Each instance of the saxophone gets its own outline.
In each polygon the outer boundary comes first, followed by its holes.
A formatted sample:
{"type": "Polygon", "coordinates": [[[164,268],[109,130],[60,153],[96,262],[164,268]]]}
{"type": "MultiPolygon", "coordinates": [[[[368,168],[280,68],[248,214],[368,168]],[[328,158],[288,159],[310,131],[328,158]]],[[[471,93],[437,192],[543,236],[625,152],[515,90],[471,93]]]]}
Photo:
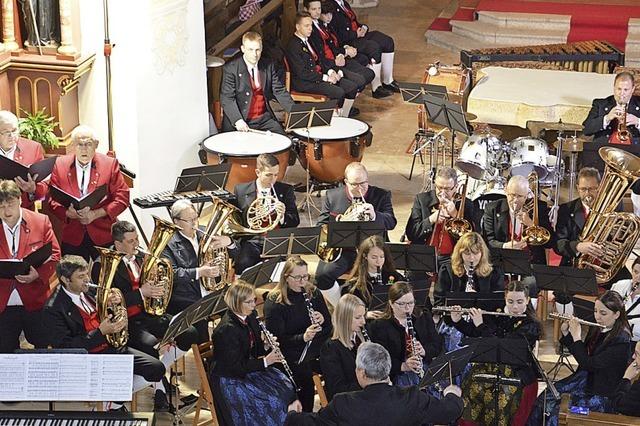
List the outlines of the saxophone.
{"type": "MultiPolygon", "coordinates": [[[[112,322],[118,321],[122,318],[128,318],[127,310],[123,294],[118,288],[111,287],[117,268],[123,256],[123,254],[116,251],[99,247],[94,247],[99,251],[101,267],[99,275],[96,301],[99,320],[101,322],[110,317],[112,322]],[[112,292],[120,298],[120,304],[114,304],[110,301],[112,292]]],[[[116,333],[106,335],[105,337],[108,343],[113,347],[117,349],[126,345],[129,337],[128,324],[120,331],[116,333]]]]}

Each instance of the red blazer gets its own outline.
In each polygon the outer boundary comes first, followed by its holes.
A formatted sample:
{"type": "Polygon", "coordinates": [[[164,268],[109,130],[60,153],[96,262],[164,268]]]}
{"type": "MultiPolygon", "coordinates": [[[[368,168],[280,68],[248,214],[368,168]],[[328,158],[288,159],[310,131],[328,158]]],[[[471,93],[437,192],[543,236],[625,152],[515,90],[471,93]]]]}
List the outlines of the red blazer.
{"type": "MultiPolygon", "coordinates": [[[[34,311],[42,309],[50,294],[49,283],[51,275],[55,272],[55,267],[60,259],[60,248],[48,216],[22,208],[22,221],[20,229],[20,238],[17,258],[21,259],[49,242],[52,242],[52,255],[50,259],[38,268],[39,278],[33,282],[25,284],[19,283],[14,279],[0,279],[0,313],[4,311],[12,291],[17,288],[26,311],[34,311]]],[[[11,258],[11,252],[3,231],[0,230],[0,258],[5,259],[11,258]]]]}
{"type": "MultiPolygon", "coordinates": [[[[20,137],[17,142],[17,145],[13,160],[28,167],[29,166],[39,161],[44,159],[44,151],[41,145],[37,142],[20,137]]],[[[48,191],[48,184],[43,181],[36,183],[36,190],[34,200],[30,200],[27,193],[22,193],[22,207],[34,210],[34,201],[39,200],[44,198],[48,191]]]]}
{"type": "MultiPolygon", "coordinates": [[[[94,221],[88,225],[83,225],[77,220],[71,220],[66,217],[66,208],[51,198],[47,199],[52,212],[64,223],[61,241],[74,246],[80,246],[86,231],[95,245],[105,245],[112,242],[111,231],[111,226],[116,220],[119,214],[123,212],[129,205],[129,190],[120,171],[118,160],[100,153],[95,153],[91,167],[91,176],[88,187],[88,194],[105,183],[107,187],[107,195],[104,200],[97,205],[95,209],[104,208],[107,215],[94,221]]],[[[74,153],[57,157],[51,176],[50,184],[55,186],[77,197],[80,197],[74,153]]]]}

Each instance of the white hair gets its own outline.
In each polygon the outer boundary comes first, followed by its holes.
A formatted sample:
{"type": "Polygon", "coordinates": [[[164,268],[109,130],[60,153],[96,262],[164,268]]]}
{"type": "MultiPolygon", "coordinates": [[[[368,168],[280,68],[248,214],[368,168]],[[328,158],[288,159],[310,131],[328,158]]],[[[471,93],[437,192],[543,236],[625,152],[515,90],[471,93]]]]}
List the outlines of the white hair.
{"type": "Polygon", "coordinates": [[[190,200],[180,199],[173,203],[170,209],[170,215],[173,220],[179,217],[184,210],[190,209],[196,212],[195,207],[190,200]]]}
{"type": "Polygon", "coordinates": [[[73,129],[71,133],[70,138],[71,142],[74,143],[81,139],[90,138],[97,142],[98,142],[98,138],[97,138],[95,130],[89,126],[85,125],[79,125],[73,129]]]}
{"type": "Polygon", "coordinates": [[[19,121],[16,115],[10,111],[6,110],[0,110],[0,125],[10,124],[14,124],[17,126],[19,122],[19,121]]]}

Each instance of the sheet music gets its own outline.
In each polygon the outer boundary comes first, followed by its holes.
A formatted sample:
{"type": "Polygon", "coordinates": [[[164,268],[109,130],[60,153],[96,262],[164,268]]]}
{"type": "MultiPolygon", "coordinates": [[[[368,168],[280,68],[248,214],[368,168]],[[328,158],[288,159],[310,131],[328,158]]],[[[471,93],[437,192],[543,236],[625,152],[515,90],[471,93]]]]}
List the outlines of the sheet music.
{"type": "Polygon", "coordinates": [[[132,396],[133,362],[133,355],[105,354],[0,354],[0,401],[130,401],[132,396]]]}

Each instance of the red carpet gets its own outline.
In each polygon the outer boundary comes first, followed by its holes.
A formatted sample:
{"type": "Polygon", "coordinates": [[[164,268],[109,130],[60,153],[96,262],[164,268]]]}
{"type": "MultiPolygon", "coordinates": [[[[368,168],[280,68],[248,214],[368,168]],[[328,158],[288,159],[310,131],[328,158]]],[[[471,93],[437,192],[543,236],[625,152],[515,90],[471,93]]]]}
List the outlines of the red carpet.
{"type": "Polygon", "coordinates": [[[428,29],[438,31],[451,31],[452,28],[449,22],[450,20],[469,21],[473,21],[476,19],[475,14],[475,9],[472,7],[467,7],[463,6],[459,7],[451,18],[445,18],[439,17],[434,20],[428,29]]]}

